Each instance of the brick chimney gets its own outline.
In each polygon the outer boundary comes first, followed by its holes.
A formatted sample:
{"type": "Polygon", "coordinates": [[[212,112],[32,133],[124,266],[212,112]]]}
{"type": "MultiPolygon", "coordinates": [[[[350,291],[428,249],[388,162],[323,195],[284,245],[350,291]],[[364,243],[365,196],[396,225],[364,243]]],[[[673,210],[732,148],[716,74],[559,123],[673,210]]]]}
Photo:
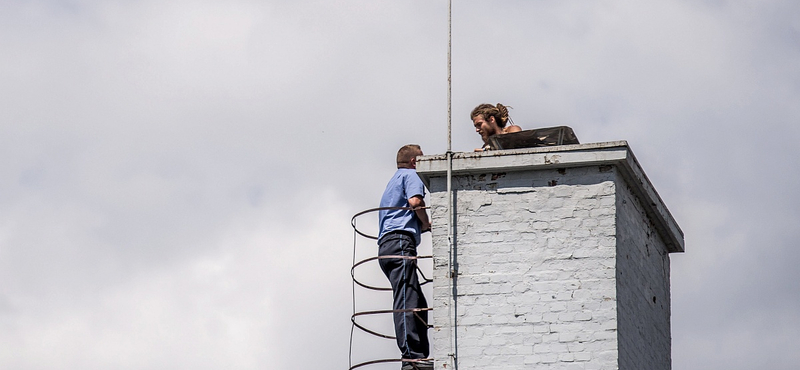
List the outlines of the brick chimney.
{"type": "Polygon", "coordinates": [[[436,369],[453,369],[456,361],[458,369],[504,370],[523,369],[671,369],[671,354],[669,253],[684,251],[683,233],[656,192],[625,141],[455,154],[452,165],[452,183],[455,215],[453,253],[449,249],[447,222],[447,158],[443,155],[420,157],[416,169],[430,189],[434,262],[432,350],[436,369]],[[451,265],[458,275],[453,280],[449,272],[451,265]]]}

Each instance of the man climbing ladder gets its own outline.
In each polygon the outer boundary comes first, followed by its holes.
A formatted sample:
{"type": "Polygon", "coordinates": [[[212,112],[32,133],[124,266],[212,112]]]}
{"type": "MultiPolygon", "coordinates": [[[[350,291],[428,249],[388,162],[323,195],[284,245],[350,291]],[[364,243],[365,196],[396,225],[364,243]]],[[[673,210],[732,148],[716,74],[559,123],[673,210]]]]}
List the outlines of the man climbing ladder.
{"type": "Polygon", "coordinates": [[[423,154],[419,145],[405,145],[398,151],[396,160],[398,169],[389,182],[381,199],[380,207],[403,207],[411,209],[384,209],[379,212],[379,256],[399,256],[395,258],[379,258],[381,268],[391,283],[393,294],[394,323],[397,343],[402,355],[402,370],[431,370],[434,364],[428,358],[430,352],[427,331],[427,310],[417,310],[427,308],[427,303],[421,290],[416,271],[416,249],[420,242],[422,232],[429,231],[431,226],[424,204],[425,187],[416,172],[416,157],[423,154]]]}

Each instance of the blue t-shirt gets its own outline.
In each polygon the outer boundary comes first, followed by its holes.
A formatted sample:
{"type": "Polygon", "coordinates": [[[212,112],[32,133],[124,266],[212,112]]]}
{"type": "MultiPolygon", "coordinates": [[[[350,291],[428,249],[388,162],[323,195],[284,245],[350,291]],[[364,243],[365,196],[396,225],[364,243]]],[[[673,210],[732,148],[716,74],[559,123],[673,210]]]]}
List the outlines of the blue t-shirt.
{"type": "MultiPolygon", "coordinates": [[[[400,168],[395,173],[389,182],[381,199],[380,207],[409,207],[408,199],[417,195],[424,197],[425,193],[424,185],[414,169],[400,168]]],[[[379,224],[380,230],[379,239],[389,232],[400,230],[406,231],[414,235],[416,244],[419,245],[420,241],[420,223],[414,212],[410,210],[381,210],[379,213],[379,224]]]]}

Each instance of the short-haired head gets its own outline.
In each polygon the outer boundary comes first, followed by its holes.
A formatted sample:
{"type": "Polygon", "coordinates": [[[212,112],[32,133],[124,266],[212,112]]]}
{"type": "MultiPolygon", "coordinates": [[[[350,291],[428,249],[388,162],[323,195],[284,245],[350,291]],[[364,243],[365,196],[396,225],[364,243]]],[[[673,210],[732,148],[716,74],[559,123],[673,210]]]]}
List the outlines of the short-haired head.
{"type": "Polygon", "coordinates": [[[397,164],[397,168],[415,168],[416,162],[416,157],[424,154],[423,153],[420,146],[415,144],[409,144],[399,148],[396,159],[397,164]]]}
{"type": "Polygon", "coordinates": [[[509,119],[509,115],[508,108],[512,108],[503,105],[499,103],[496,106],[494,105],[484,103],[479,105],[473,109],[469,118],[473,119],[479,115],[482,115],[484,119],[488,121],[490,117],[494,117],[496,123],[499,128],[504,128],[509,119]]]}

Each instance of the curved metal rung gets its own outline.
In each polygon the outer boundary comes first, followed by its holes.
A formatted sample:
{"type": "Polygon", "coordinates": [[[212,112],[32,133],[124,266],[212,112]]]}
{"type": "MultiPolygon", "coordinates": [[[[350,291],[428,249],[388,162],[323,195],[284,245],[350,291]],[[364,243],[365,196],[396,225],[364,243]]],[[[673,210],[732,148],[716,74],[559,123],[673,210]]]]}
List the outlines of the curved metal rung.
{"type": "MultiPolygon", "coordinates": [[[[368,289],[380,291],[390,291],[393,289],[390,287],[379,287],[368,285],[359,281],[355,277],[354,272],[355,268],[367,262],[382,259],[406,259],[410,260],[425,259],[429,259],[433,257],[431,255],[421,256],[412,256],[390,255],[384,256],[376,256],[365,259],[357,263],[351,267],[351,276],[353,281],[360,286],[368,289]]],[[[416,268],[419,272],[423,279],[423,280],[420,284],[421,286],[426,284],[432,282],[432,279],[428,279],[422,272],[418,265],[416,268]]]]}
{"type": "Polygon", "coordinates": [[[419,209],[427,209],[430,207],[421,207],[417,208],[405,207],[377,207],[360,212],[355,214],[351,219],[351,225],[356,233],[364,237],[369,239],[378,240],[378,237],[361,232],[356,226],[355,221],[359,216],[369,213],[382,210],[408,210],[413,211],[419,209]]]}
{"type": "Polygon", "coordinates": [[[406,359],[400,358],[402,359],[385,359],[369,361],[357,364],[350,367],[349,366],[349,370],[355,369],[359,367],[380,363],[401,362],[406,362],[413,363],[426,361],[426,362],[434,360],[432,358],[420,359],[406,359]]]}
{"type": "Polygon", "coordinates": [[[432,311],[432,308],[417,308],[415,309],[409,309],[387,310],[365,311],[354,313],[351,317],[351,322],[357,327],[363,331],[376,336],[388,339],[396,339],[395,336],[388,335],[376,332],[363,326],[356,322],[356,317],[361,316],[390,313],[409,312],[413,312],[418,319],[423,323],[429,328],[433,327],[424,320],[419,316],[418,312],[425,311],[432,311]]]}

